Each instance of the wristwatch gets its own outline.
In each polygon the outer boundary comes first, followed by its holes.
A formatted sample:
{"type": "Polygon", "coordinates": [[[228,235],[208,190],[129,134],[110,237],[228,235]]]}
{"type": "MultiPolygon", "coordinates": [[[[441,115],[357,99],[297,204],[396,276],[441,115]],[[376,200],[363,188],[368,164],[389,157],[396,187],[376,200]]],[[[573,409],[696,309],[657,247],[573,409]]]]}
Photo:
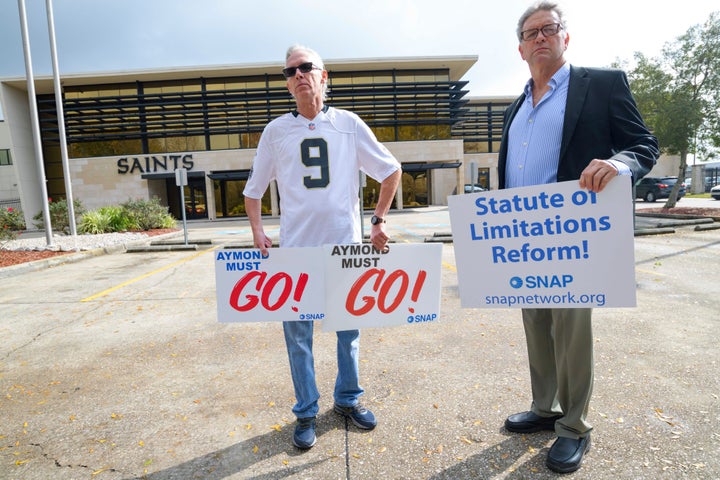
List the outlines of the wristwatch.
{"type": "Polygon", "coordinates": [[[370,223],[373,225],[377,225],[385,222],[384,218],[373,215],[370,220],[370,223]]]}

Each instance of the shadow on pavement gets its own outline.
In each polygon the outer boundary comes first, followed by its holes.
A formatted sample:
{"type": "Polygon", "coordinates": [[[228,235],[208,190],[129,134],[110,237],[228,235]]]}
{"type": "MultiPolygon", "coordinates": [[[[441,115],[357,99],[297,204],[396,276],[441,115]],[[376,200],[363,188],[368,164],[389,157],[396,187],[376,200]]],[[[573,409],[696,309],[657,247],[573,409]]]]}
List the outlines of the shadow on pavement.
{"type": "Polygon", "coordinates": [[[432,476],[427,480],[452,480],[469,478],[488,479],[497,476],[506,479],[526,479],[530,475],[537,474],[541,475],[548,472],[545,466],[548,440],[556,438],[553,432],[541,432],[527,435],[509,434],[508,438],[499,443],[488,446],[478,454],[471,456],[447,469],[432,476]],[[496,472],[495,476],[490,472],[496,472]]]}
{"type": "MultiPolygon", "coordinates": [[[[312,469],[334,457],[325,457],[293,467],[283,466],[279,471],[269,471],[253,473],[250,469],[256,464],[278,455],[285,454],[291,457],[303,455],[310,452],[297,449],[292,444],[291,436],[294,429],[294,423],[281,432],[273,431],[249,439],[226,448],[214,451],[166,469],[152,473],[127,478],[124,480],[182,480],[200,478],[222,479],[243,472],[251,474],[246,478],[256,480],[277,479],[296,475],[306,470],[312,469]]],[[[317,416],[317,438],[338,427],[338,416],[330,410],[317,416]]]]}

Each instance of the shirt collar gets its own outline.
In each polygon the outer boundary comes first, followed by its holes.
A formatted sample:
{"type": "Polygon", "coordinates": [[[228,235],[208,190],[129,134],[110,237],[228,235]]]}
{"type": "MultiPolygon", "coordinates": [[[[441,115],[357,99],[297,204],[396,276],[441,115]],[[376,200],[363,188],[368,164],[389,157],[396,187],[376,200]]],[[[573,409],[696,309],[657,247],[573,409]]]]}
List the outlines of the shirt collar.
{"type": "MultiPolygon", "coordinates": [[[[552,77],[548,83],[553,90],[558,88],[560,86],[569,81],[570,70],[570,66],[569,62],[565,62],[555,73],[552,77]]],[[[532,97],[532,83],[533,81],[531,77],[526,84],[524,90],[525,95],[528,97],[532,97]]]]}
{"type": "MultiPolygon", "coordinates": [[[[323,108],[321,110],[322,113],[327,113],[328,109],[329,109],[329,105],[325,104],[323,104],[323,108]]],[[[294,114],[292,115],[297,118],[300,115],[298,111],[296,110],[295,110],[290,113],[294,114]]]]}

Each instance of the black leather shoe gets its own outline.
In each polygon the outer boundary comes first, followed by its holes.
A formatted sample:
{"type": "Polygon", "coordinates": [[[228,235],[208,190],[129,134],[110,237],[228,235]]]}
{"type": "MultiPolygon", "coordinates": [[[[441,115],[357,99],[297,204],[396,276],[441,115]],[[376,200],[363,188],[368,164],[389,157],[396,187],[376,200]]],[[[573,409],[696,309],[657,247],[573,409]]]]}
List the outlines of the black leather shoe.
{"type": "Polygon", "coordinates": [[[505,422],[505,427],[507,431],[518,433],[531,433],[546,430],[554,431],[555,422],[562,417],[561,415],[549,417],[542,417],[530,411],[526,412],[518,413],[508,417],[505,422]]]}
{"type": "Polygon", "coordinates": [[[573,472],[579,469],[583,459],[583,455],[589,450],[591,442],[589,435],[582,438],[576,439],[564,437],[559,437],[554,443],[549,450],[546,462],[547,467],[552,470],[559,473],[568,473],[573,472]]]}

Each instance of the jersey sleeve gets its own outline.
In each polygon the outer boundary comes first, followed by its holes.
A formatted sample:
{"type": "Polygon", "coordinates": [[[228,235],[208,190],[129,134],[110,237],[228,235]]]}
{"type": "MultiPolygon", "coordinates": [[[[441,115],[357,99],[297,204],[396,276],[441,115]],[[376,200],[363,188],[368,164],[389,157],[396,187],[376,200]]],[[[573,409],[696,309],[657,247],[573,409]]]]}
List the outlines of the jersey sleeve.
{"type": "Polygon", "coordinates": [[[357,151],[360,168],[371,177],[380,182],[381,182],[400,168],[400,163],[384,145],[378,141],[371,129],[357,116],[356,131],[357,151]]]}

